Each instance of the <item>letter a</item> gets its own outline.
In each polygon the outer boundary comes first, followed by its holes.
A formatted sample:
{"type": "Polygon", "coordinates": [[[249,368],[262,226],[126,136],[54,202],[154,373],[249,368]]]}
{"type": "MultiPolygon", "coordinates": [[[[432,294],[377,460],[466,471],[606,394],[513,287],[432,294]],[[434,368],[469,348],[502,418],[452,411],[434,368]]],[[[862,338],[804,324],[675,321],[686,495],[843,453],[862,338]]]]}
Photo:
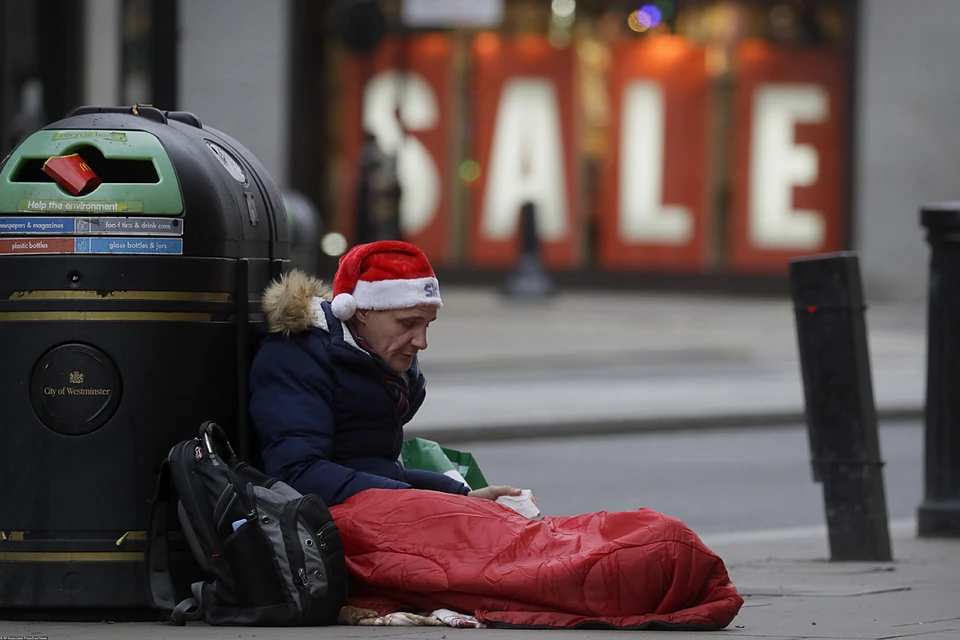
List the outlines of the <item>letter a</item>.
{"type": "Polygon", "coordinates": [[[567,207],[565,185],[563,142],[556,89],[553,83],[547,79],[522,77],[508,80],[502,89],[493,137],[482,216],[481,233],[490,239],[501,240],[508,238],[516,232],[520,208],[526,201],[533,202],[537,212],[537,227],[541,238],[554,241],[562,239],[567,233],[567,207]]]}

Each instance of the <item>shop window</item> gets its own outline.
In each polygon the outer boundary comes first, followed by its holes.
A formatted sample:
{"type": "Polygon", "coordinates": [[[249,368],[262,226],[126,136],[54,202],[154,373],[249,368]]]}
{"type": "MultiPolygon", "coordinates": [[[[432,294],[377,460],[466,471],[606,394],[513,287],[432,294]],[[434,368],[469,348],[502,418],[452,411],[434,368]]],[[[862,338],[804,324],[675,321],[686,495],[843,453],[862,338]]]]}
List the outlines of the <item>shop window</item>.
{"type": "Polygon", "coordinates": [[[406,226],[440,265],[478,269],[502,268],[515,261],[519,243],[513,228],[521,198],[536,201],[547,261],[561,270],[783,275],[788,257],[846,248],[851,58],[855,3],[830,0],[506,0],[501,24],[495,28],[409,30],[400,25],[400,0],[382,3],[392,30],[378,50],[366,55],[348,52],[334,40],[328,44],[328,92],[337,103],[327,111],[330,148],[326,150],[334,189],[327,227],[353,234],[359,141],[372,113],[381,145],[389,154],[405,148],[396,135],[413,139],[398,165],[403,196],[418,199],[400,208],[419,217],[406,226]],[[417,116],[417,103],[440,109],[429,118],[417,116]],[[384,78],[393,78],[394,98],[383,91],[384,78]]]}

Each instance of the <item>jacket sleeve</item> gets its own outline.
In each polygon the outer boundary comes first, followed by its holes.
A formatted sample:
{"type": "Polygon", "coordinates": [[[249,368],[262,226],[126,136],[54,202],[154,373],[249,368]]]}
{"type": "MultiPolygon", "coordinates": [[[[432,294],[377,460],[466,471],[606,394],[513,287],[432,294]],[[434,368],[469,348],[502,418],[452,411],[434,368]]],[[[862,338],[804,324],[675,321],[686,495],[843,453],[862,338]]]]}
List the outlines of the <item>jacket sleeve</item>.
{"type": "Polygon", "coordinates": [[[457,494],[466,495],[469,491],[468,487],[464,484],[454,479],[443,474],[431,471],[416,469],[404,469],[404,477],[407,482],[415,488],[457,494]]]}
{"type": "Polygon", "coordinates": [[[335,505],[364,490],[372,488],[398,489],[411,488],[410,484],[344,467],[331,461],[334,441],[334,418],[331,410],[334,384],[331,372],[305,349],[298,338],[270,340],[263,344],[254,361],[250,376],[250,415],[259,436],[265,473],[283,481],[302,493],[316,493],[328,505],[335,505]]]}

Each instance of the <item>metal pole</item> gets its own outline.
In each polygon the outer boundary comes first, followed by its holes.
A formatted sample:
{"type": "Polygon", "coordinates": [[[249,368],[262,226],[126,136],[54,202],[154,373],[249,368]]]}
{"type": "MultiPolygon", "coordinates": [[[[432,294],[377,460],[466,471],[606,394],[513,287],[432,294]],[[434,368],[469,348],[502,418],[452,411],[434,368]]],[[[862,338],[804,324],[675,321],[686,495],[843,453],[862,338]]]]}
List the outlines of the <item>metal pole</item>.
{"type": "Polygon", "coordinates": [[[504,287],[504,292],[509,298],[538,299],[548,297],[555,293],[553,283],[544,269],[541,262],[539,238],[537,228],[535,205],[531,202],[527,202],[522,205],[520,215],[519,228],[521,252],[516,269],[509,275],[504,287]]]}
{"type": "Polygon", "coordinates": [[[790,278],[794,304],[814,481],[822,483],[832,561],[888,561],[892,559],[888,527],[877,424],[872,387],[865,321],[865,306],[857,255],[846,252],[790,261],[790,278]]]}
{"type": "Polygon", "coordinates": [[[960,202],[926,205],[921,210],[921,223],[927,230],[927,240],[931,248],[928,300],[928,359],[925,419],[925,497],[918,511],[918,535],[928,537],[939,536],[960,537],[960,391],[956,385],[960,380],[960,202]]]}

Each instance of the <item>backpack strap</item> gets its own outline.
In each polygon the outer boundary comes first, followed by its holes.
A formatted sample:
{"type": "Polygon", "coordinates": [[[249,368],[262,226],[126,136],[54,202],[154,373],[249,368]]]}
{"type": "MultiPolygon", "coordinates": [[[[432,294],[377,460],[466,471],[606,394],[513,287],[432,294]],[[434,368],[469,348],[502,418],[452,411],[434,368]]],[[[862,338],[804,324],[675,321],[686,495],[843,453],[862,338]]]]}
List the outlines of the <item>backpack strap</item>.
{"type": "Polygon", "coordinates": [[[198,436],[205,446],[213,464],[216,465],[221,461],[225,462],[228,467],[233,466],[239,460],[223,430],[215,421],[205,421],[200,427],[198,436]]]}
{"type": "Polygon", "coordinates": [[[194,596],[183,599],[179,602],[170,614],[171,619],[171,623],[177,626],[184,626],[187,621],[197,621],[203,618],[204,610],[202,599],[202,582],[198,582],[191,585],[191,590],[194,596]]]}
{"type": "Polygon", "coordinates": [[[169,459],[161,462],[156,492],[152,501],[147,534],[148,541],[146,555],[149,579],[149,597],[154,607],[167,611],[172,611],[176,604],[172,579],[169,567],[169,541],[168,518],[170,483],[169,459]]]}
{"type": "Polygon", "coordinates": [[[187,621],[200,620],[203,615],[203,609],[199,598],[186,598],[178,602],[170,569],[169,538],[169,515],[173,505],[170,500],[171,486],[169,460],[165,459],[161,462],[156,493],[151,503],[147,537],[146,561],[149,575],[148,592],[149,598],[153,606],[169,613],[174,624],[183,625],[187,621]]]}

